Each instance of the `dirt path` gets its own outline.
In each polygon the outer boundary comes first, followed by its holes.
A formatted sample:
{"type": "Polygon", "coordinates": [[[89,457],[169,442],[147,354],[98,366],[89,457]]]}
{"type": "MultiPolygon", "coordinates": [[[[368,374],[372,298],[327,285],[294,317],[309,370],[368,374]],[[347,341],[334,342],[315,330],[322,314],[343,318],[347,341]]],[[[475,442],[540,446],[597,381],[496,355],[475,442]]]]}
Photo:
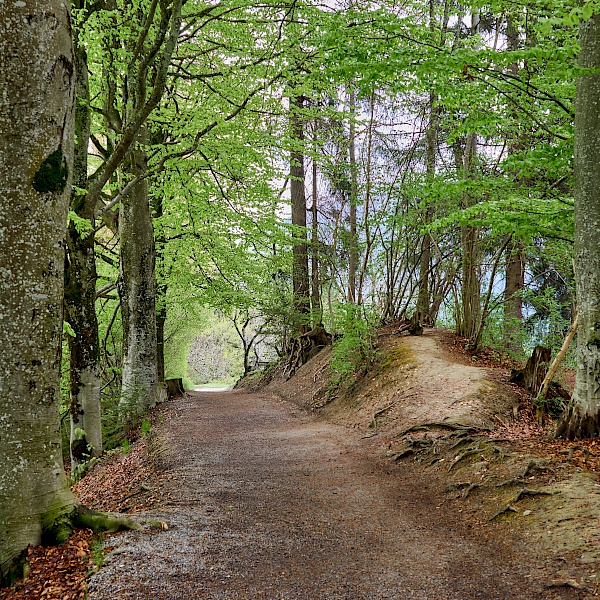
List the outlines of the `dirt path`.
{"type": "Polygon", "coordinates": [[[579,598],[575,590],[550,590],[539,566],[521,548],[471,534],[467,524],[447,512],[441,501],[408,464],[388,466],[371,459],[356,432],[318,421],[287,403],[262,394],[234,393],[193,393],[170,407],[158,438],[165,475],[158,492],[166,500],[155,516],[169,524],[168,531],[132,532],[116,538],[117,548],[90,586],[90,600],[147,599],[349,599],[416,599],[431,600],[579,598]]]}

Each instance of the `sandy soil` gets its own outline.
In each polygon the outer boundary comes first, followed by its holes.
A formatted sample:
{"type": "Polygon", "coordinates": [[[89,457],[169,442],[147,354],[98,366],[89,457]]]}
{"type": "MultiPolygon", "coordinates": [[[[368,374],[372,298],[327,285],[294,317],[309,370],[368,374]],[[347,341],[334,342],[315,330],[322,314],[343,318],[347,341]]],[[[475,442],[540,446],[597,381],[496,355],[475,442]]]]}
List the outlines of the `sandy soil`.
{"type": "Polygon", "coordinates": [[[554,567],[517,536],[502,537],[495,527],[481,530],[455,510],[449,510],[436,482],[411,462],[390,463],[375,457],[380,452],[373,438],[362,439],[364,432],[323,421],[270,394],[241,392],[195,393],[166,405],[165,421],[151,442],[164,475],[150,483],[164,503],[149,516],[168,523],[168,531],[131,532],[110,540],[116,547],[90,585],[90,600],[143,599],[349,599],[414,599],[431,600],[581,598],[581,591],[550,587],[554,567]]]}

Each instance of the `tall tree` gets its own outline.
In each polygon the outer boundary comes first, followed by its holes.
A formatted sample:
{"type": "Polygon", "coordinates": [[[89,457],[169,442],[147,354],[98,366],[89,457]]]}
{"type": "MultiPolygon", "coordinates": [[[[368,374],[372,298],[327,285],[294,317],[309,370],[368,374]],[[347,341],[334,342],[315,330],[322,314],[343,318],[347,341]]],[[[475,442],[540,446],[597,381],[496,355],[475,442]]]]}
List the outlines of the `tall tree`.
{"type": "Polygon", "coordinates": [[[293,255],[292,272],[294,308],[299,318],[300,323],[299,327],[301,332],[306,330],[307,325],[305,321],[310,311],[310,291],[308,261],[308,243],[306,227],[307,219],[305,184],[304,151],[304,124],[301,117],[301,113],[304,106],[304,97],[293,91],[290,100],[290,122],[292,149],[290,153],[290,187],[292,224],[295,228],[293,235],[293,255]]]}
{"type": "MultiPolygon", "coordinates": [[[[90,137],[90,101],[87,54],[80,29],[74,29],[75,79],[75,143],[73,173],[73,189],[71,193],[71,209],[84,225],[71,219],[67,232],[67,254],[65,264],[65,301],[66,317],[75,335],[69,337],[70,369],[70,401],[69,408],[71,428],[70,442],[72,467],[74,468],[89,456],[100,456],[102,452],[100,354],[98,327],[95,305],[97,280],[94,230],[96,203],[86,192],[88,181],[88,157],[90,137]]],[[[79,0],[73,4],[73,9],[84,10],[83,2],[79,0]]]]}
{"type": "Polygon", "coordinates": [[[352,303],[356,302],[357,295],[356,290],[359,250],[357,226],[358,182],[358,168],[356,154],[356,115],[357,111],[356,94],[354,87],[352,85],[348,94],[349,110],[349,130],[348,153],[350,172],[349,215],[348,220],[349,231],[348,250],[348,277],[347,300],[352,303]]]}
{"type": "Polygon", "coordinates": [[[600,149],[597,142],[600,137],[600,56],[600,13],[580,25],[580,66],[589,70],[579,77],[577,84],[575,128],[575,272],[579,321],[577,352],[577,369],[575,389],[569,406],[558,425],[556,436],[574,438],[597,437],[600,433],[600,228],[600,149]]]}
{"type": "Polygon", "coordinates": [[[16,559],[27,546],[39,544],[43,535],[51,538],[56,524],[72,510],[75,500],[69,489],[64,472],[59,424],[60,360],[61,356],[66,219],[69,205],[73,158],[73,113],[75,69],[68,4],[60,0],[3,3],[0,13],[0,98],[0,269],[0,326],[3,340],[0,359],[0,580],[5,577],[16,559]]]}

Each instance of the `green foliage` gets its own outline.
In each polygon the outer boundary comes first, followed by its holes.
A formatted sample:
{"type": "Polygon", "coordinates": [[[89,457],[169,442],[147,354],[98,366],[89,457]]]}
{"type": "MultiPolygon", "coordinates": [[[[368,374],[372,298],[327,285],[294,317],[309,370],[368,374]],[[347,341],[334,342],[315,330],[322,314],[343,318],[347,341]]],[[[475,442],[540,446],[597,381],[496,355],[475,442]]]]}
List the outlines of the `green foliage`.
{"type": "Polygon", "coordinates": [[[130,451],[131,447],[131,443],[128,438],[126,438],[122,440],[121,445],[121,451],[123,455],[125,455],[130,451]]]}
{"type": "Polygon", "coordinates": [[[90,550],[92,557],[93,563],[97,568],[101,567],[104,563],[106,556],[107,551],[106,551],[104,543],[104,534],[101,532],[93,537],[90,543],[90,550]]]}
{"type": "Polygon", "coordinates": [[[376,344],[377,336],[375,326],[364,308],[352,303],[342,303],[336,306],[333,325],[334,331],[333,353],[330,365],[330,378],[329,385],[330,391],[339,387],[350,388],[371,366],[376,356],[376,344]]]}
{"type": "Polygon", "coordinates": [[[68,219],[74,226],[76,230],[81,236],[88,235],[94,232],[94,228],[90,221],[79,216],[73,211],[69,211],[68,215],[68,219]]]}
{"type": "Polygon", "coordinates": [[[72,327],[67,321],[63,321],[63,334],[68,335],[72,337],[75,337],[76,335],[72,327]]]}
{"type": "Polygon", "coordinates": [[[144,418],[141,423],[140,428],[141,435],[142,437],[146,437],[150,432],[151,428],[151,423],[149,419],[145,418],[144,418]]]}

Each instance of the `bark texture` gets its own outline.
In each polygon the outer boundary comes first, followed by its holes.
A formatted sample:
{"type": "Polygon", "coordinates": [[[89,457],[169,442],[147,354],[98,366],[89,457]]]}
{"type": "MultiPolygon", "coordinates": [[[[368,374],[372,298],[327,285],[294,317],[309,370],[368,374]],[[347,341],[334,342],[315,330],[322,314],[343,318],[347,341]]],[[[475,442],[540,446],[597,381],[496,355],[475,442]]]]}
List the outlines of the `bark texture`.
{"type": "Polygon", "coordinates": [[[350,183],[349,214],[348,224],[349,228],[348,259],[348,285],[347,300],[352,303],[356,302],[356,283],[359,253],[358,243],[357,224],[358,182],[358,169],[356,155],[356,114],[357,110],[356,101],[356,95],[353,88],[349,95],[350,110],[349,123],[349,149],[350,183]]]}
{"type": "Polygon", "coordinates": [[[596,71],[578,78],[577,87],[575,134],[575,243],[577,300],[579,317],[576,384],[572,399],[557,428],[557,436],[571,439],[599,436],[600,430],[600,204],[600,112],[600,15],[596,15],[580,26],[580,65],[596,71]]]}
{"type": "Polygon", "coordinates": [[[520,294],[524,288],[525,280],[525,256],[522,240],[516,240],[508,248],[506,254],[504,302],[503,345],[512,352],[518,353],[522,351],[521,335],[523,316],[523,303],[520,294]]]}
{"type": "MultiPolygon", "coordinates": [[[[100,370],[100,349],[97,318],[95,308],[97,276],[96,272],[94,232],[79,231],[72,222],[67,230],[67,258],[65,264],[65,299],[66,319],[75,331],[75,337],[69,337],[70,363],[70,414],[71,432],[70,441],[71,461],[73,470],[90,456],[100,456],[102,452],[102,438],[100,392],[101,387],[100,370]]],[[[76,92],[75,127],[76,132],[73,171],[73,184],[82,190],[87,187],[88,147],[90,135],[90,115],[87,58],[85,49],[75,42],[75,70],[76,92]]],[[[94,225],[95,202],[87,194],[81,195],[74,189],[71,198],[71,208],[78,216],[94,225]]]]}
{"type": "MultiPolygon", "coordinates": [[[[433,325],[434,319],[432,318],[429,273],[430,269],[432,240],[430,233],[424,233],[421,243],[421,252],[419,262],[419,283],[416,313],[420,313],[423,324],[433,325]]],[[[426,181],[430,184],[434,181],[436,172],[436,159],[438,140],[438,109],[436,105],[436,96],[434,92],[429,93],[429,121],[426,133],[426,181]]],[[[423,216],[425,225],[429,225],[433,215],[433,208],[428,203],[423,216]]]]}
{"type": "MultiPolygon", "coordinates": [[[[304,158],[303,151],[300,147],[304,140],[304,128],[299,113],[303,106],[305,100],[300,96],[293,96],[290,101],[290,119],[292,140],[295,146],[291,152],[290,159],[290,188],[292,216],[292,225],[298,228],[294,231],[293,260],[292,271],[294,308],[300,316],[301,320],[306,318],[310,311],[310,293],[308,259],[308,244],[306,228],[306,204],[304,158]]],[[[307,323],[302,323],[300,327],[301,332],[307,331],[307,323]]]]}
{"type": "MultiPolygon", "coordinates": [[[[481,316],[481,290],[479,274],[479,229],[468,225],[461,226],[462,274],[461,303],[462,313],[459,322],[458,334],[471,341],[475,339],[481,316]]],[[[467,137],[466,146],[461,166],[465,180],[473,174],[473,164],[477,150],[477,136],[474,132],[467,137]]],[[[463,208],[467,208],[471,202],[471,198],[465,197],[462,204],[463,208]]]]}
{"type": "Polygon", "coordinates": [[[4,578],[27,545],[40,543],[44,534],[55,538],[54,526],[72,511],[75,501],[68,487],[63,467],[59,426],[59,401],[66,221],[69,202],[73,159],[73,109],[74,62],[68,4],[60,0],[4,2],[0,11],[0,194],[0,330],[3,336],[0,351],[0,579],[4,578]]]}
{"type": "MultiPolygon", "coordinates": [[[[155,247],[152,217],[149,200],[147,180],[141,179],[122,202],[120,216],[120,267],[119,292],[121,303],[124,338],[123,351],[122,388],[119,409],[121,419],[125,422],[133,422],[163,399],[164,391],[158,380],[155,260],[155,247]]],[[[137,148],[132,153],[130,168],[132,177],[136,177],[146,171],[146,154],[143,145],[145,140],[142,134],[137,148]]]]}

